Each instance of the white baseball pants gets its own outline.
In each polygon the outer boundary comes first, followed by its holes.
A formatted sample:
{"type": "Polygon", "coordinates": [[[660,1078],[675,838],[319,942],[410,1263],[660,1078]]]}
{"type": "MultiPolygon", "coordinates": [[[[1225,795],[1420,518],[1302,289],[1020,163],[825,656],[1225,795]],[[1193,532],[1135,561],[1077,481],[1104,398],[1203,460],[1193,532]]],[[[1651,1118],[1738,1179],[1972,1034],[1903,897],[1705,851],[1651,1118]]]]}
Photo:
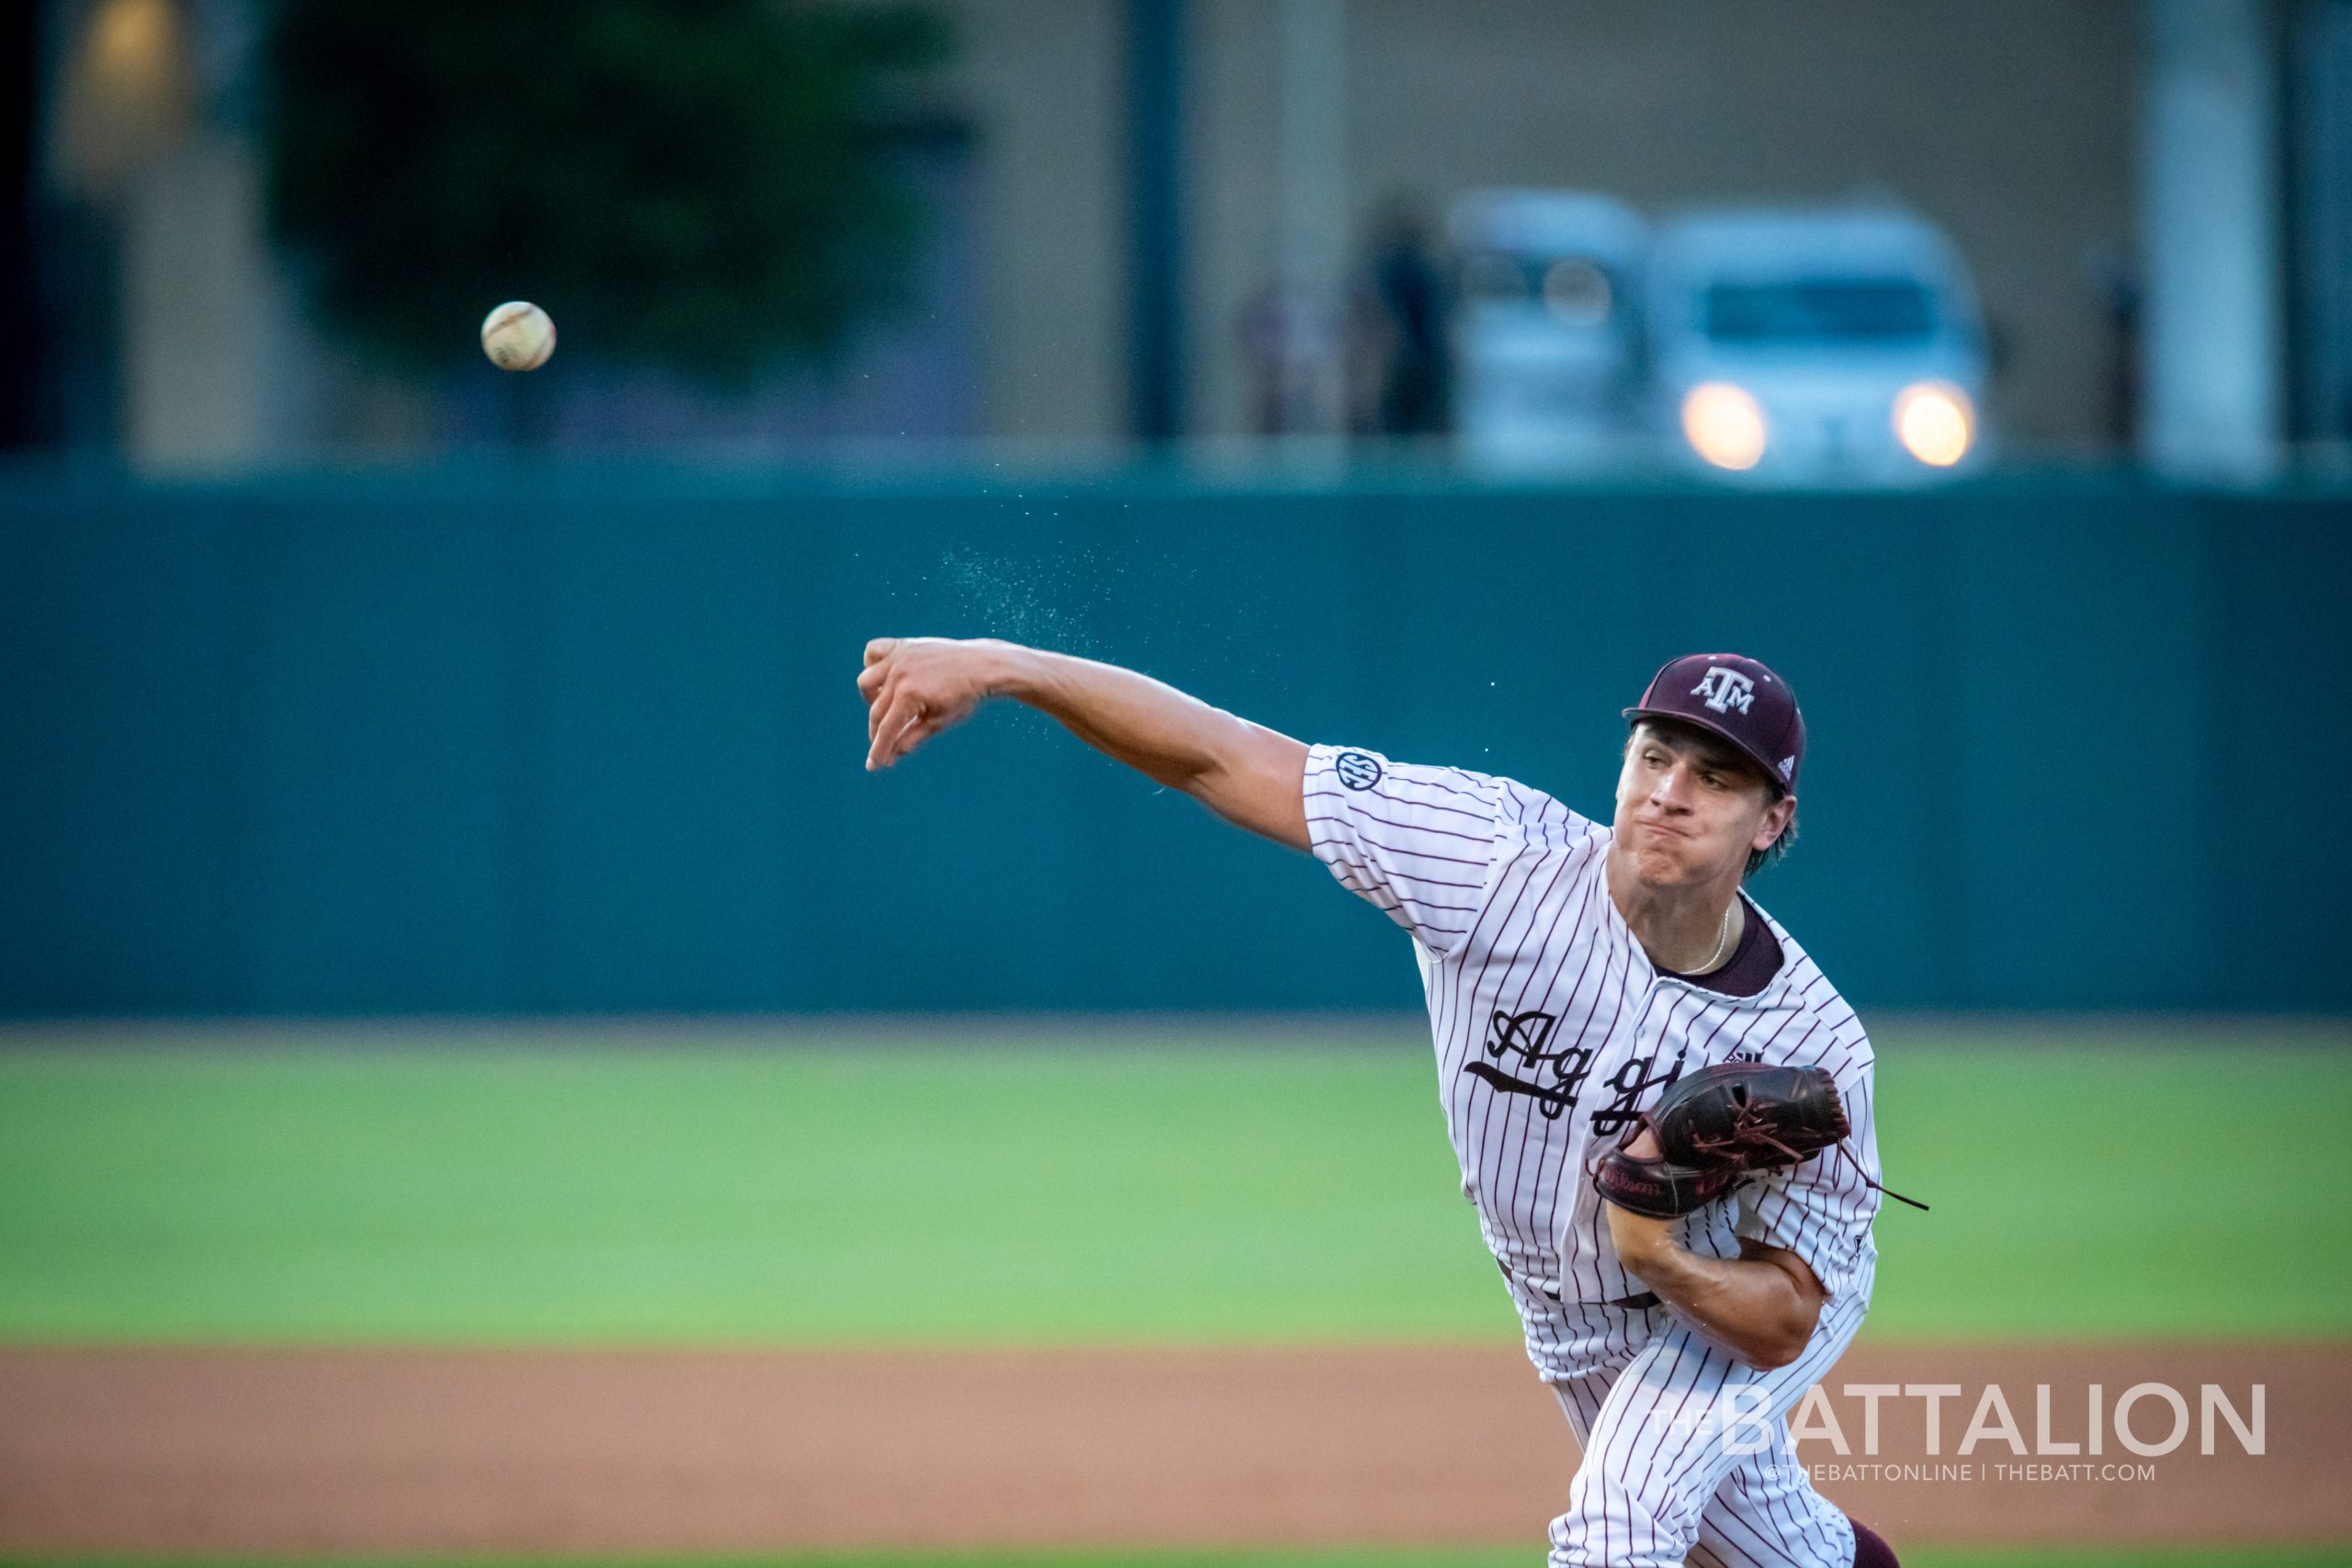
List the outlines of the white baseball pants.
{"type": "Polygon", "coordinates": [[[1595,1371],[1552,1384],[1585,1455],[1571,1486],[1569,1509],[1550,1527],[1550,1568],[1674,1568],[1687,1561],[1702,1568],[1847,1568],[1854,1560],[1854,1531],[1843,1512],[1815,1491],[1788,1436],[1788,1412],[1844,1351],[1862,1320],[1870,1294],[1867,1274],[1856,1289],[1831,1299],[1803,1356],[1785,1368],[1765,1372],[1736,1361],[1663,1308],[1624,1313],[1625,1331],[1613,1337],[1595,1371]]]}

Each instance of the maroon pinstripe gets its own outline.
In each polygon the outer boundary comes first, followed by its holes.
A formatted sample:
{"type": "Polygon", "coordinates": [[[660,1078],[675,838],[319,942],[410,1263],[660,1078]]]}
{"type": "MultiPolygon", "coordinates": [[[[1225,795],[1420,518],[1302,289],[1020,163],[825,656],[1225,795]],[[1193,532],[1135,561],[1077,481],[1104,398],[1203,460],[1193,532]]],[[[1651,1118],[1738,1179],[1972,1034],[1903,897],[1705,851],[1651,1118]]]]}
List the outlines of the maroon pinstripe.
{"type": "Polygon", "coordinates": [[[1552,1538],[1555,1564],[1677,1564],[1693,1551],[1720,1568],[1846,1568],[1853,1539],[1843,1515],[1814,1493],[1786,1451],[1786,1413],[1860,1325],[1876,1258],[1870,1230],[1878,1204],[1870,1043],[1857,1018],[1784,929],[1751,903],[1783,951],[1780,972],[1754,997],[1731,997],[1654,968],[1605,892],[1608,829],[1517,782],[1454,769],[1402,765],[1365,750],[1316,746],[1306,764],[1306,806],[1314,852],[1341,882],[1412,934],[1429,1005],[1445,1123],[1481,1227],[1521,1316],[1530,1359],[1555,1390],[1588,1453],[1552,1538]],[[1618,1263],[1583,1166],[1597,1142],[1681,1073],[1736,1057],[1830,1070],[1854,1122],[1849,1159],[1816,1159],[1680,1222],[1683,1244],[1704,1256],[1736,1257],[1743,1236],[1803,1256],[1830,1293],[1813,1342],[1792,1366],[1765,1374],[1741,1365],[1663,1311],[1605,1307],[1645,1288],[1618,1263]],[[1760,1455],[1732,1453],[1718,1417],[1726,1390],[1745,1384],[1768,1396],[1761,1420],[1775,1438],[1760,1455]]]}

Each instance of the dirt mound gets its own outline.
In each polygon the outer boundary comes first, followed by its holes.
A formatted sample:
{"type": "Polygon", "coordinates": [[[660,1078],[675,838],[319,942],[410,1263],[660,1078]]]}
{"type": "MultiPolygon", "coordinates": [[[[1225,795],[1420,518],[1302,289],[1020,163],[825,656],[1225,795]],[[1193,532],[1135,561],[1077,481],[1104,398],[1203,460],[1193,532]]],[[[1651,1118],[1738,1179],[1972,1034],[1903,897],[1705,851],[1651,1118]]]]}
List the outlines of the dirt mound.
{"type": "MultiPolygon", "coordinates": [[[[1408,1348],[860,1353],[21,1349],[0,1351],[0,1551],[616,1552],[832,1547],[1184,1543],[1532,1542],[1564,1502],[1577,1453],[1554,1404],[1513,1348],[1408,1348]]],[[[2352,1347],[1859,1348],[1826,1379],[1800,1453],[1832,1496],[1900,1541],[2352,1541],[2352,1495],[2335,1477],[2352,1443],[2352,1347]],[[2176,1390],[2187,1419],[2178,1447],[2150,1455],[2177,1425],[2173,1400],[2143,1385],[2176,1390]],[[2258,1454],[2230,1422],[2254,1423],[2254,1384],[2263,1385],[2258,1454]],[[2091,1451],[2090,1384],[2099,1385],[2098,1453],[2091,1451]],[[2117,1404],[2129,1405],[2130,1440],[2113,1424],[2117,1404]]]]}

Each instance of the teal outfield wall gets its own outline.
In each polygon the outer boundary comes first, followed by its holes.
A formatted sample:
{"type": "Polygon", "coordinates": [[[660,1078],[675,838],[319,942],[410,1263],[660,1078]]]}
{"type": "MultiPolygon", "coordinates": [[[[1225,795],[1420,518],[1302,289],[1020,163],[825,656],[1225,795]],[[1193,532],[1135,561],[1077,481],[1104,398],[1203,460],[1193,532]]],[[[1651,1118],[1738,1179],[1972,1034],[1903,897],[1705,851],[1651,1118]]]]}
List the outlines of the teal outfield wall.
{"type": "Polygon", "coordinates": [[[1813,727],[1799,848],[1755,887],[1863,1008],[2352,1010],[2339,932],[2352,871],[2352,507],[2340,497],[2218,498],[2088,482],[1900,498],[1504,492],[1397,485],[1327,493],[1204,490],[1140,479],[1097,486],[843,488],[694,477],[507,474],[161,490],[28,475],[0,480],[0,1013],[236,1014],[1412,1006],[1418,987],[1406,939],[1307,860],[1227,830],[1019,711],[991,711],[890,775],[867,776],[854,676],[863,640],[879,633],[1001,634],[1136,665],[1287,732],[1510,774],[1596,814],[1607,808],[1623,706],[1667,656],[1723,647],[1756,652],[1792,679],[1813,727]]]}

